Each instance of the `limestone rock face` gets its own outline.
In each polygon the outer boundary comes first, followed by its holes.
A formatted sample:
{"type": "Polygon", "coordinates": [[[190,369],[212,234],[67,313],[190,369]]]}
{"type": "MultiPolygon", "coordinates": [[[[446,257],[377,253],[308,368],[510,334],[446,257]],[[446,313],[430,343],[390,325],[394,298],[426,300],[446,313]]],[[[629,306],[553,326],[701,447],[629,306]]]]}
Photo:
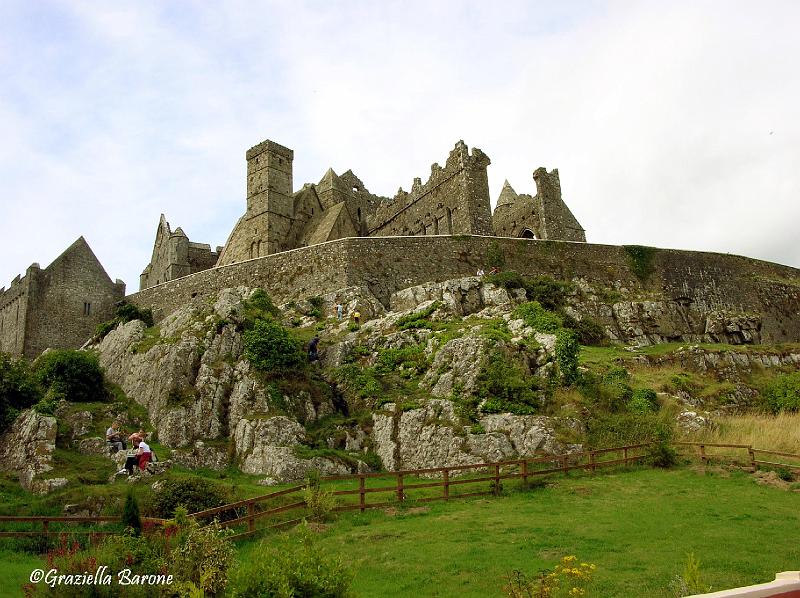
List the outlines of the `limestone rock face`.
{"type": "Polygon", "coordinates": [[[464,336],[453,339],[447,342],[438,350],[430,367],[421,384],[430,389],[433,396],[438,397],[450,397],[455,387],[460,387],[463,391],[468,393],[473,391],[487,354],[487,340],[477,335],[468,334],[464,336]]]}
{"type": "Polygon", "coordinates": [[[315,457],[311,459],[303,459],[296,456],[293,447],[298,446],[306,431],[299,423],[283,416],[278,416],[267,419],[240,420],[235,431],[234,442],[241,470],[246,473],[266,475],[281,482],[287,482],[301,480],[313,469],[318,470],[323,475],[336,475],[350,473],[349,467],[330,459],[315,457]]]}
{"type": "Polygon", "coordinates": [[[393,404],[384,405],[383,411],[373,414],[372,439],[377,453],[381,458],[385,467],[390,470],[431,468],[493,462],[525,456],[532,456],[536,451],[559,452],[561,448],[555,441],[549,418],[537,416],[517,416],[509,414],[494,414],[483,417],[479,421],[487,433],[473,434],[461,426],[455,412],[455,407],[451,401],[440,399],[431,399],[419,409],[397,412],[397,406],[393,404]]]}
{"type": "Polygon", "coordinates": [[[202,441],[197,440],[191,448],[181,449],[174,449],[171,453],[171,461],[175,463],[191,469],[202,468],[206,468],[219,471],[226,469],[230,463],[230,458],[227,448],[207,445],[202,441]]]}
{"type": "Polygon", "coordinates": [[[22,412],[7,431],[0,436],[0,470],[18,473],[22,487],[29,491],[43,494],[63,484],[59,481],[42,480],[39,476],[53,469],[51,463],[56,440],[57,430],[56,418],[39,414],[31,408],[22,412]]]}
{"type": "Polygon", "coordinates": [[[488,307],[497,307],[511,309],[514,304],[524,301],[524,290],[522,299],[519,294],[512,294],[504,288],[484,283],[481,278],[476,276],[450,280],[442,282],[433,282],[403,289],[392,294],[389,302],[393,312],[418,309],[426,302],[441,301],[452,314],[463,316],[477,313],[488,307]]]}

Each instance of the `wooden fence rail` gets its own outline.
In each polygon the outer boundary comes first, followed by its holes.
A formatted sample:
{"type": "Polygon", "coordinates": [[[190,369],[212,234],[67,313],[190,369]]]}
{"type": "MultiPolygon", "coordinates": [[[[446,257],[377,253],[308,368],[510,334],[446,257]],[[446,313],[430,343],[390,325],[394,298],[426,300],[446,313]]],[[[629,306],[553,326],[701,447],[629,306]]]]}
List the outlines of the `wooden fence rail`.
{"type": "MultiPolygon", "coordinates": [[[[595,473],[598,468],[629,465],[643,460],[650,442],[632,445],[557,455],[543,455],[530,458],[489,463],[322,477],[321,481],[332,495],[346,499],[355,496],[355,501],[336,505],[333,510],[337,512],[385,507],[400,504],[409,498],[409,493],[423,495],[411,497],[418,502],[424,502],[498,494],[504,480],[520,480],[527,485],[535,477],[579,470],[595,473]],[[353,482],[353,487],[338,488],[337,483],[353,482]],[[367,485],[371,479],[381,484],[374,486],[367,485]],[[473,485],[488,484],[479,491],[473,485]],[[369,496],[374,496],[378,499],[370,503],[369,496]]],[[[222,519],[219,525],[232,528],[244,526],[244,530],[230,536],[235,539],[247,537],[266,530],[290,526],[300,522],[309,508],[303,496],[306,485],[296,485],[281,490],[190,514],[190,518],[205,522],[212,517],[222,519]],[[293,519],[276,522],[275,517],[292,512],[293,519]]],[[[698,459],[705,465],[713,461],[742,462],[755,472],[760,465],[800,470],[800,455],[764,449],[754,449],[751,445],[689,442],[675,442],[674,447],[690,449],[683,456],[698,459]],[[757,459],[757,454],[797,461],[790,463],[757,459]],[[743,454],[729,454],[729,450],[739,451],[743,454]],[[725,449],[726,453],[717,453],[718,449],[725,449]]],[[[0,516],[0,525],[11,523],[41,523],[42,530],[16,531],[0,531],[0,537],[42,536],[79,533],[101,536],[119,532],[97,531],[53,530],[49,524],[104,523],[119,523],[122,518],[110,516],[90,517],[45,516],[0,516]]],[[[155,518],[142,518],[143,522],[158,530],[167,521],[155,518]]]]}

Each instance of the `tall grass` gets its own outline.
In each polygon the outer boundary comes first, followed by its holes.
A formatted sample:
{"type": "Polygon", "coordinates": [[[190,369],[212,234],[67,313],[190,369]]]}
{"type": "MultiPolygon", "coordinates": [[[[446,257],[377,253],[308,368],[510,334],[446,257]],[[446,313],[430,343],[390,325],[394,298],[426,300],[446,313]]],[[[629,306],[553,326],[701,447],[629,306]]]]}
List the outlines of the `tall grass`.
{"type": "Polygon", "coordinates": [[[691,441],[714,443],[723,443],[751,445],[755,448],[800,454],[800,413],[781,413],[776,415],[756,414],[733,415],[716,418],[714,427],[700,431],[691,437],[691,441]]]}

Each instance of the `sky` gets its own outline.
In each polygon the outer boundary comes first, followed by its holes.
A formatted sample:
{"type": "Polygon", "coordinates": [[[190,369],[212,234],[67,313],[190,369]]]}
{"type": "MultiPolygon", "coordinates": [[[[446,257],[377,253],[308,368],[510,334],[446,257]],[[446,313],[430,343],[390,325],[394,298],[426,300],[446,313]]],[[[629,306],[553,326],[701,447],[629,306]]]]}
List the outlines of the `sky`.
{"type": "Polygon", "coordinates": [[[222,245],[245,207],[245,151],[267,138],[294,149],[294,188],[319,180],[330,166],[339,174],[351,168],[372,193],[392,197],[400,186],[409,191],[415,176],[427,180],[432,162],[443,163],[458,139],[484,151],[492,161],[488,171],[493,205],[506,178],[518,193],[535,193],[532,171],[541,166],[559,169],[564,200],[586,230],[588,242],[644,245],[739,254],[800,267],[800,34],[800,2],[679,1],[371,1],[267,2],[2,0],[0,14],[0,287],[36,261],[44,267],[83,234],[112,278],[125,280],[129,293],[138,290],[140,273],[149,260],[160,213],[194,241],[222,245]]]}

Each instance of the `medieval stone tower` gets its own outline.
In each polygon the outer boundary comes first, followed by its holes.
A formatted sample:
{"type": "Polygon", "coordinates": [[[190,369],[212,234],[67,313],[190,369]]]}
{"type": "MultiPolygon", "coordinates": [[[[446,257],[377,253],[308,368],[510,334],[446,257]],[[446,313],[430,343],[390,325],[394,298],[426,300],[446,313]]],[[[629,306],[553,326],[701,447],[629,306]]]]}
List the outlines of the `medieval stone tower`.
{"type": "Polygon", "coordinates": [[[246,154],[247,166],[247,210],[234,228],[216,265],[223,265],[241,260],[241,256],[256,258],[279,252],[288,249],[284,245],[292,227],[294,214],[293,185],[292,165],[294,156],[293,151],[272,141],[267,140],[249,149],[246,154]]]}

